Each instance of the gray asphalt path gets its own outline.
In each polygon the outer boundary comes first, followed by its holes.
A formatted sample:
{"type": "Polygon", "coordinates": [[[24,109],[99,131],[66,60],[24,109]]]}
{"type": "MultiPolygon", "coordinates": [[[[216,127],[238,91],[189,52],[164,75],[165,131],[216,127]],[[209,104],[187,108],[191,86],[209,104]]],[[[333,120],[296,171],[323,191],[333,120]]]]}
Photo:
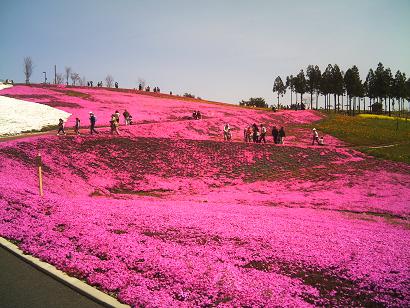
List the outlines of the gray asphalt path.
{"type": "Polygon", "coordinates": [[[49,307],[68,308],[70,307],[99,308],[103,307],[79,293],[28,264],[4,248],[0,247],[0,308],[24,308],[28,307],[33,308],[44,308],[49,307]]]}

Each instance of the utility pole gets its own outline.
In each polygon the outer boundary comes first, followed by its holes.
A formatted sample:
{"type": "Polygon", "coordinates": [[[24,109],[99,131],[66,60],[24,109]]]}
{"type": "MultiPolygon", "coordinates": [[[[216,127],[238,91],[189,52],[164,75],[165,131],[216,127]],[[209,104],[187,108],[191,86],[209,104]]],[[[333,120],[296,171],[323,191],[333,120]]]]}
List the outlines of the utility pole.
{"type": "Polygon", "coordinates": [[[54,73],[55,77],[54,80],[54,84],[57,84],[56,75],[56,65],[54,65],[54,71],[55,75],[54,73]]]}

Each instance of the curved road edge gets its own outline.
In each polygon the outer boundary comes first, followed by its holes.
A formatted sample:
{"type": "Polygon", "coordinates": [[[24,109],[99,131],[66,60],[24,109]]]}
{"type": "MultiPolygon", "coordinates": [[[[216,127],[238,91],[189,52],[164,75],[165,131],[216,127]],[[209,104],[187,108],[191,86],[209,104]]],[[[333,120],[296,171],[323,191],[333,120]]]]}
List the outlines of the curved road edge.
{"type": "Polygon", "coordinates": [[[82,294],[88,298],[106,307],[124,308],[129,306],[121,303],[114,298],[104,293],[76,278],[68,276],[67,274],[53,266],[34,257],[30,255],[25,254],[15,245],[2,237],[0,237],[0,246],[10,252],[14,255],[46,274],[74,290],[82,294]]]}

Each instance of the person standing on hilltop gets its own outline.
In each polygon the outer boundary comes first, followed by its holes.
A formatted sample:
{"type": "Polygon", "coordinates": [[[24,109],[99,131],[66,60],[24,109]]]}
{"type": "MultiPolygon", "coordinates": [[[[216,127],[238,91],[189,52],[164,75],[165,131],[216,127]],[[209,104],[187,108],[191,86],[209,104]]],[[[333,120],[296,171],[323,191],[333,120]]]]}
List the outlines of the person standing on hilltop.
{"type": "Polygon", "coordinates": [[[96,118],[94,114],[92,113],[94,112],[90,112],[90,119],[89,117],[90,123],[90,134],[96,133],[97,135],[98,133],[99,132],[95,130],[96,118]]]}
{"type": "Polygon", "coordinates": [[[285,134],[284,128],[282,127],[281,127],[278,134],[279,142],[280,144],[284,144],[285,134]]]}
{"type": "Polygon", "coordinates": [[[275,145],[276,144],[280,143],[278,141],[278,136],[279,132],[276,126],[275,125],[272,129],[272,134],[275,145]]]}
{"type": "Polygon", "coordinates": [[[64,130],[64,122],[60,117],[58,125],[58,130],[57,135],[61,134],[59,133],[62,132],[65,136],[66,134],[64,130]]]}

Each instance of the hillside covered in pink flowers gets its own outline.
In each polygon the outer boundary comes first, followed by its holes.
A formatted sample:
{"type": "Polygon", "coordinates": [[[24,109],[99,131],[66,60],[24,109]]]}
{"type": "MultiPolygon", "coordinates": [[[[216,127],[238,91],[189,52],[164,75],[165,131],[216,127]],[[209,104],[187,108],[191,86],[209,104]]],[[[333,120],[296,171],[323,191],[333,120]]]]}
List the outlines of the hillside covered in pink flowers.
{"type": "Polygon", "coordinates": [[[72,113],[66,124],[67,136],[57,136],[53,133],[0,142],[0,235],[15,243],[27,253],[35,256],[133,306],[160,307],[225,306],[263,307],[282,306],[301,307],[310,306],[405,307],[410,305],[410,165],[376,159],[356,151],[332,136],[325,136],[326,146],[311,145],[311,124],[321,119],[322,115],[311,110],[273,112],[170,96],[92,88],[16,86],[0,91],[1,95],[44,104],[72,113]],[[284,145],[274,145],[269,133],[267,145],[243,142],[243,128],[254,123],[267,125],[268,133],[273,126],[285,126],[286,136],[284,145]],[[117,110],[121,113],[126,109],[133,115],[134,125],[120,125],[120,136],[109,134],[110,114],[117,110]],[[45,196],[38,196],[36,158],[38,152],[42,155],[45,196]],[[96,114],[98,135],[90,135],[87,128],[90,110],[96,114]],[[222,129],[226,122],[232,127],[233,141],[224,141],[222,129]],[[76,117],[80,118],[82,127],[80,136],[71,131],[76,117]],[[200,110],[203,116],[201,120],[192,120],[193,110],[200,110]]]}

